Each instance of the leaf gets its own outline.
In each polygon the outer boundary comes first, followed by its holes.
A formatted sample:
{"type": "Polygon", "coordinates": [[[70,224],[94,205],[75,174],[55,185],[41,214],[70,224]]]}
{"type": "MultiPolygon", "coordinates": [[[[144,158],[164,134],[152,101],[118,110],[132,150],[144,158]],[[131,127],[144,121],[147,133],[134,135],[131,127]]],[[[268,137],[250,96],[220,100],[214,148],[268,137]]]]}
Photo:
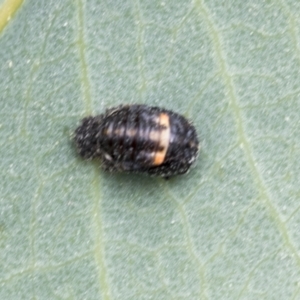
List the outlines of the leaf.
{"type": "Polygon", "coordinates": [[[300,61],[300,4],[297,0],[281,1],[155,1],[151,0],[113,1],[23,1],[1,0],[0,81],[1,120],[0,125],[1,156],[0,231],[0,299],[286,299],[299,299],[300,295],[300,171],[299,73],[300,61]],[[79,160],[72,142],[72,134],[83,116],[101,113],[106,109],[124,103],[143,103],[165,107],[184,114],[193,121],[199,132],[202,147],[197,166],[187,175],[166,181],[145,176],[106,173],[95,163],[79,160]]]}

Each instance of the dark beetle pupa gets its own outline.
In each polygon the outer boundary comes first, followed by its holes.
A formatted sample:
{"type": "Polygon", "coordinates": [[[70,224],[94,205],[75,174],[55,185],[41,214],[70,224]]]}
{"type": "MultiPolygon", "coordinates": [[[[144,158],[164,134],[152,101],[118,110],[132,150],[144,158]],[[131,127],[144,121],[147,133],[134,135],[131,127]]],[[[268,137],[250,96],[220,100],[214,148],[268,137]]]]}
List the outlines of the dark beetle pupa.
{"type": "Polygon", "coordinates": [[[128,105],[109,109],[105,114],[92,117],[92,116],[84,118],[81,124],[75,131],[75,141],[80,155],[86,159],[100,158],[104,169],[111,171],[118,171],[144,173],[166,177],[186,173],[198,155],[199,144],[196,131],[193,125],[182,116],[169,110],[164,109],[157,107],[151,107],[144,105],[128,105]]]}

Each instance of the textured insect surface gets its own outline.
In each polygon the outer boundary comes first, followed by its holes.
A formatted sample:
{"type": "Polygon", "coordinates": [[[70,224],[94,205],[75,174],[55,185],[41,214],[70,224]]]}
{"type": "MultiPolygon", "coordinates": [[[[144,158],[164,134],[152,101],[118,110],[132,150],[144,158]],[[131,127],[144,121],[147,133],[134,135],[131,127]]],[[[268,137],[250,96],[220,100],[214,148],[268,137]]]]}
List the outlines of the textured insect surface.
{"type": "Polygon", "coordinates": [[[104,169],[111,171],[117,171],[146,173],[166,177],[186,173],[198,155],[199,144],[196,131],[193,125],[182,116],[169,110],[164,109],[157,107],[151,107],[144,105],[128,105],[109,109],[105,114],[92,117],[92,116],[84,118],[81,124],[75,131],[75,141],[80,155],[86,159],[100,158],[104,169]]]}

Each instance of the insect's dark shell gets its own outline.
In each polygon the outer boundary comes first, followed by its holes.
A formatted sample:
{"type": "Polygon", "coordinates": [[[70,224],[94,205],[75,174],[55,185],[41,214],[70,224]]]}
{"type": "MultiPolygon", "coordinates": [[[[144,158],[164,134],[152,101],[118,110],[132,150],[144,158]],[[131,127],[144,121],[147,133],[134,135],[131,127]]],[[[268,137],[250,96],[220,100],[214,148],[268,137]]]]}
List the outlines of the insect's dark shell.
{"type": "Polygon", "coordinates": [[[182,116],[174,112],[157,107],[151,107],[144,105],[130,105],[113,108],[107,111],[104,115],[100,115],[83,119],[81,125],[76,129],[75,136],[75,140],[79,154],[85,159],[100,158],[104,168],[110,171],[141,172],[166,177],[186,173],[197,157],[199,145],[195,128],[182,116]]]}

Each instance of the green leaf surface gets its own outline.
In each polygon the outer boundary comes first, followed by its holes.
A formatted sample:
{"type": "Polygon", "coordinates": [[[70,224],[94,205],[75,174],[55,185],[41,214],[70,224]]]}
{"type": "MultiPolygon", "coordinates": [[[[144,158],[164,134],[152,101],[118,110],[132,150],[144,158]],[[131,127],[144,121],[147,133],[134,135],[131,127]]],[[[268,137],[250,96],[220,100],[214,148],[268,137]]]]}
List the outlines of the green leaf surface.
{"type": "Polygon", "coordinates": [[[1,35],[0,40],[0,257],[0,299],[118,299],[122,300],[171,299],[300,299],[300,79],[300,2],[296,0],[190,0],[92,0],[88,1],[0,0],[1,35]],[[107,108],[125,103],[143,103],[165,107],[181,113],[193,121],[199,133],[202,148],[197,164],[188,175],[176,177],[168,181],[147,176],[105,173],[98,164],[79,160],[70,137],[84,115],[103,113],[107,108]],[[5,15],[7,4],[14,9],[5,15]]]}

